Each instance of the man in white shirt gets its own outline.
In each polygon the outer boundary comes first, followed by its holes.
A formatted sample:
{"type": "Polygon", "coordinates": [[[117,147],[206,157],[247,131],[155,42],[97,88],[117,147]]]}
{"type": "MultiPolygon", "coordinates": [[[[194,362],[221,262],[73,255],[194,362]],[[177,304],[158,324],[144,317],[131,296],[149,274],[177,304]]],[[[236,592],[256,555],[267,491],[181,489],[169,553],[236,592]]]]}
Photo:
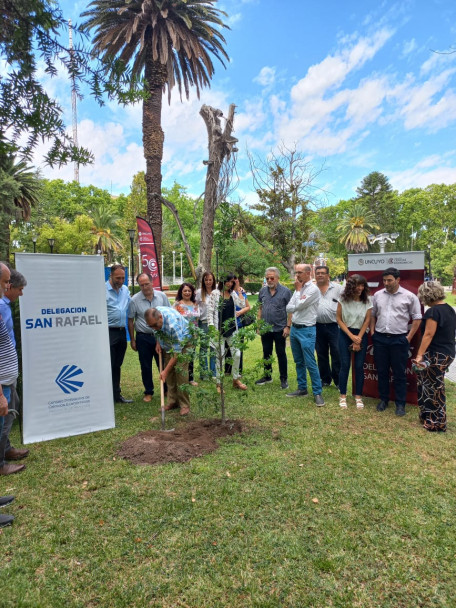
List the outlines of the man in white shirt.
{"type": "Polygon", "coordinates": [[[315,357],[316,325],[317,314],[320,297],[320,290],[313,283],[311,279],[311,266],[306,264],[297,264],[295,271],[295,291],[286,308],[288,315],[287,325],[290,329],[290,342],[297,373],[298,390],[288,393],[287,397],[297,397],[307,395],[307,368],[311,378],[314,400],[317,406],[324,406],[324,401],[322,394],[322,385],[318,368],[315,357]]]}

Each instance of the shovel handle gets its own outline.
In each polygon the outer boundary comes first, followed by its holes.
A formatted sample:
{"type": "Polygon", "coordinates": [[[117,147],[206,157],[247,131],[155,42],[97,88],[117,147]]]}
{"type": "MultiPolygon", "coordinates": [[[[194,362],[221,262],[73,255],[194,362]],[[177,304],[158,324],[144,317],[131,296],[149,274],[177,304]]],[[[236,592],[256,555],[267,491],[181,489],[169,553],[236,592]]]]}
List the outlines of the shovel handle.
{"type": "Polygon", "coordinates": [[[165,404],[164,387],[164,383],[161,377],[161,374],[163,370],[163,352],[159,352],[159,361],[160,383],[160,396],[161,412],[161,416],[162,430],[166,429],[165,428],[165,404]]]}

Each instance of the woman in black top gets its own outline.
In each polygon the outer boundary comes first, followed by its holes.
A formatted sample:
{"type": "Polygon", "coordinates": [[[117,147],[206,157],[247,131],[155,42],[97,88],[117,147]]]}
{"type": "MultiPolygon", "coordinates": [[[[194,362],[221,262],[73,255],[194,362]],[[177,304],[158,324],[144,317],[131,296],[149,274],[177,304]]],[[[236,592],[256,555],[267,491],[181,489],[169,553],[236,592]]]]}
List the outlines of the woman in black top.
{"type": "Polygon", "coordinates": [[[455,346],[456,314],[452,307],[444,302],[444,290],[437,281],[429,281],[419,287],[418,296],[422,304],[429,307],[424,316],[422,327],[422,340],[414,363],[417,370],[419,417],[425,429],[429,431],[446,432],[446,408],[444,374],[455,358],[455,346]]]}

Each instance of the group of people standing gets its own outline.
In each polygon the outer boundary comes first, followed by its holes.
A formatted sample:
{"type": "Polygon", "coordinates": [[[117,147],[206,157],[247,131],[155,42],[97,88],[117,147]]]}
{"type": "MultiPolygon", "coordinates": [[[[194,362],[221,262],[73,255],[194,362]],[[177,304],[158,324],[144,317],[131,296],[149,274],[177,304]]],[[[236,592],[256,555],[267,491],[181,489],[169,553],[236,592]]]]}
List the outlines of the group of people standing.
{"type": "Polygon", "coordinates": [[[218,391],[220,387],[221,370],[225,365],[225,355],[230,349],[231,367],[234,388],[245,391],[248,387],[240,380],[240,368],[242,360],[242,353],[233,340],[233,336],[242,325],[242,316],[251,309],[246,294],[235,275],[228,275],[217,284],[212,272],[203,273],[201,289],[196,290],[191,283],[186,282],[180,285],[173,307],[165,294],[154,289],[149,275],[141,274],[136,278],[141,291],[130,298],[129,289],[124,285],[125,271],[121,265],[112,265],[106,287],[113,390],[114,401],[118,403],[132,403],[122,395],[120,386],[121,368],[127,347],[126,324],[127,317],[131,348],[138,352],[144,391],[144,402],[150,402],[154,393],[152,370],[152,360],[156,361],[160,378],[164,382],[167,395],[166,411],[179,408],[181,415],[186,416],[190,410],[189,394],[181,386],[187,383],[198,385],[194,375],[194,328],[198,328],[206,335],[210,326],[214,326],[221,331],[222,349],[203,340],[199,351],[201,379],[208,375],[216,377],[218,391]],[[159,362],[163,351],[163,370],[159,362]],[[221,352],[223,356],[216,356],[216,352],[221,352]]]}
{"type": "MultiPolygon", "coordinates": [[[[356,274],[349,277],[344,286],[331,282],[328,266],[316,266],[314,283],[310,264],[297,264],[295,271],[294,293],[281,283],[279,270],[272,266],[265,271],[266,284],[259,292],[258,318],[266,323],[266,330],[260,331],[264,361],[264,374],[255,384],[262,385],[272,382],[272,356],[274,349],[277,358],[281,389],[289,389],[286,342],[289,338],[297,376],[297,389],[285,395],[290,398],[308,396],[308,373],[315,405],[325,406],[323,388],[334,383],[340,391],[339,404],[342,409],[348,408],[347,388],[350,369],[353,364],[354,398],[357,409],[363,409],[364,366],[370,332],[378,378],[378,412],[386,411],[393,392],[396,416],[405,416],[407,392],[407,362],[411,355],[410,342],[420,327],[423,338],[414,360],[414,369],[417,375],[420,418],[425,428],[432,431],[446,431],[444,373],[454,358],[456,315],[451,307],[444,303],[443,289],[438,283],[430,281],[422,285],[417,296],[401,286],[399,269],[387,268],[382,274],[383,288],[371,296],[366,278],[356,274]],[[422,319],[420,301],[430,308],[422,319]],[[391,391],[390,372],[393,378],[391,391]]],[[[221,346],[202,341],[199,353],[201,378],[214,375],[219,392],[221,372],[225,365],[224,356],[229,352],[234,389],[246,390],[240,371],[242,352],[234,337],[251,306],[235,275],[228,274],[217,284],[212,272],[205,272],[199,290],[189,283],[180,285],[173,308],[163,293],[154,290],[147,274],[138,275],[141,292],[129,299],[126,311],[133,349],[138,351],[146,401],[150,401],[154,391],[151,366],[161,350],[173,355],[167,358],[159,377],[168,384],[168,409],[180,408],[182,416],[188,414],[190,406],[188,393],[178,387],[188,382],[195,384],[191,327],[197,327],[206,335],[212,325],[220,331],[221,346]],[[176,367],[178,354],[184,349],[188,356],[176,367]],[[162,338],[168,332],[168,343],[162,338]]],[[[114,398],[119,402],[129,402],[120,394],[120,368],[114,348],[125,325],[120,314],[117,327],[110,327],[114,398]]],[[[107,286],[108,317],[113,289],[119,302],[123,300],[115,287],[116,274],[123,274],[123,267],[113,267],[107,286]]]]}

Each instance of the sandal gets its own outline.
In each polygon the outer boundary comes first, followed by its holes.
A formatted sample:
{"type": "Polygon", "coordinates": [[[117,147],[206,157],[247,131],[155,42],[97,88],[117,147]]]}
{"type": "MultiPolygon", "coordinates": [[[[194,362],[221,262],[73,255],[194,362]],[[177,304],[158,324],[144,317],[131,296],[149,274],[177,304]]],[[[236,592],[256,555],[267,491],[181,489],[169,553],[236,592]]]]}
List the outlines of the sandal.
{"type": "Polygon", "coordinates": [[[341,408],[346,409],[347,407],[347,403],[346,398],[345,396],[341,396],[339,400],[339,404],[341,408]]]}
{"type": "Polygon", "coordinates": [[[355,401],[357,409],[362,409],[364,408],[364,404],[361,397],[355,397],[355,401]]]}
{"type": "Polygon", "coordinates": [[[247,390],[247,386],[244,384],[238,379],[234,379],[233,382],[233,387],[238,389],[241,390],[247,390]]]}

